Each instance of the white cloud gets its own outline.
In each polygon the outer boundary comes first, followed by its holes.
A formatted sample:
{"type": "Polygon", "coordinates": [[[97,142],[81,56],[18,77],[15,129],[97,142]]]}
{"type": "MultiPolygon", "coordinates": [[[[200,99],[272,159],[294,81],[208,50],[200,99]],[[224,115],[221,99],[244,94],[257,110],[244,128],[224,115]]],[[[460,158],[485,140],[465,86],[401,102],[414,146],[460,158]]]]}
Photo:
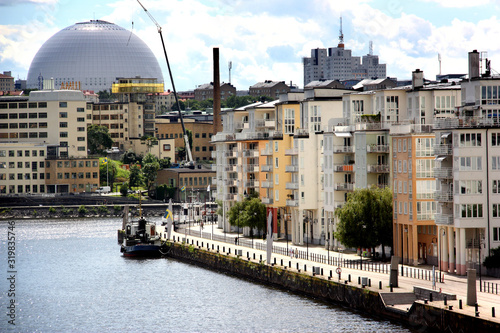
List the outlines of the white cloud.
{"type": "Polygon", "coordinates": [[[472,1],[468,0],[422,0],[420,1],[427,2],[436,3],[442,7],[449,8],[463,8],[474,7],[483,6],[489,4],[493,4],[496,2],[493,0],[476,0],[472,1]]]}

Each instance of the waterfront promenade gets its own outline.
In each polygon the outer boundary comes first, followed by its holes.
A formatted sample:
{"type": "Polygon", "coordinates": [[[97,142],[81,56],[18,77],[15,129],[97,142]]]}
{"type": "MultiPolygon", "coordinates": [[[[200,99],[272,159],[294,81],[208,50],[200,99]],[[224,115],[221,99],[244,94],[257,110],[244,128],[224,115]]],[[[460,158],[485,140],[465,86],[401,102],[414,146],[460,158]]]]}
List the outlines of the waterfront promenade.
{"type": "MultiPolygon", "coordinates": [[[[273,241],[272,264],[281,265],[304,274],[313,275],[313,267],[317,267],[317,277],[337,281],[344,283],[350,279],[349,285],[363,287],[359,282],[364,276],[370,283],[365,288],[384,294],[386,305],[400,311],[407,311],[413,302],[412,298],[402,297],[414,292],[414,286],[433,291],[432,266],[403,266],[403,276],[401,276],[401,265],[399,265],[398,272],[399,288],[393,288],[392,295],[389,286],[389,278],[390,264],[373,262],[367,258],[363,258],[363,271],[359,267],[360,257],[353,253],[344,253],[326,250],[323,246],[308,244],[294,245],[288,240],[288,250],[286,240],[273,241]],[[337,272],[339,267],[341,271],[340,281],[337,272]],[[294,251],[293,257],[289,251],[292,247],[294,251]]],[[[213,251],[235,256],[237,251],[241,251],[242,258],[258,262],[266,259],[266,241],[261,238],[251,239],[236,233],[225,233],[215,225],[205,224],[203,229],[198,225],[185,228],[182,224],[172,235],[176,241],[185,240],[188,244],[213,251]]],[[[456,300],[447,299],[446,306],[443,298],[434,296],[434,301],[428,301],[429,305],[470,316],[476,316],[476,307],[467,305],[467,277],[442,272],[443,282],[436,281],[434,291],[441,294],[456,295],[456,300]],[[461,299],[462,309],[458,308],[461,299]]],[[[480,318],[500,323],[500,279],[482,276],[483,291],[480,291],[480,283],[478,274],[476,285],[478,310],[480,318]]],[[[435,267],[436,275],[440,272],[435,267]]],[[[416,300],[423,303],[425,300],[416,300]]]]}

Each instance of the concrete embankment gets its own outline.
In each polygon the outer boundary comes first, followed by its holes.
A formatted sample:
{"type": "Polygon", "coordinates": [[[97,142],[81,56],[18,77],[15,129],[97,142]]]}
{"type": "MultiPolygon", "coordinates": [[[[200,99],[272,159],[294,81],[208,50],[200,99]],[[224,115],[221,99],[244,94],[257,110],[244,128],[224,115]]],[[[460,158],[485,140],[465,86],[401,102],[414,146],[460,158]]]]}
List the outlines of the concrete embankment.
{"type": "Polygon", "coordinates": [[[314,275],[310,272],[311,268],[306,272],[280,265],[270,265],[244,257],[222,252],[228,250],[230,247],[219,247],[219,251],[209,243],[200,241],[197,245],[188,245],[177,242],[169,244],[168,256],[183,261],[261,283],[266,284],[344,306],[378,318],[399,322],[413,329],[437,332],[500,332],[500,324],[495,322],[476,317],[465,315],[416,300],[407,311],[388,305],[392,298],[396,299],[405,296],[396,292],[391,295],[386,295],[375,290],[361,287],[343,280],[335,281],[324,276],[314,275]]]}

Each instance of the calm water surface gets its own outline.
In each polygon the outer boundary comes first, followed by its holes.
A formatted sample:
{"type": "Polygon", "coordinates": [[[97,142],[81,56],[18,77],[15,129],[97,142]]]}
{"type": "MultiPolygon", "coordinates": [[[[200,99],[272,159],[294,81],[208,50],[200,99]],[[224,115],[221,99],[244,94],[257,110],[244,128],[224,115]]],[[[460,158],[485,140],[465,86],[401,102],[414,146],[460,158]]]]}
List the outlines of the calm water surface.
{"type": "Polygon", "coordinates": [[[121,225],[121,219],[76,219],[67,221],[53,220],[15,221],[17,278],[16,283],[16,326],[9,325],[6,308],[10,299],[6,294],[9,287],[7,279],[7,221],[0,222],[1,256],[0,274],[1,288],[0,301],[2,312],[0,319],[0,332],[352,332],[410,332],[409,329],[384,321],[378,321],[340,307],[327,304],[169,259],[158,259],[136,260],[122,257],[116,239],[116,231],[121,225]]]}

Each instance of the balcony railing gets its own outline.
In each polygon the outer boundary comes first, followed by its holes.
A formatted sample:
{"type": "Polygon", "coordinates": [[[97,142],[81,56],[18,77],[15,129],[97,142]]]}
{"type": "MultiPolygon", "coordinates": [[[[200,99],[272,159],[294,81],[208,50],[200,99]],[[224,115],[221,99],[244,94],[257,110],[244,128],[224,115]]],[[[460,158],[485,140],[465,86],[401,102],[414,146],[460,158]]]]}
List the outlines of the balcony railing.
{"type": "Polygon", "coordinates": [[[389,151],[389,145],[380,145],[370,144],[372,145],[367,145],[367,152],[370,153],[388,153],[389,151]]]}
{"type": "Polygon", "coordinates": [[[273,150],[268,148],[268,149],[263,148],[265,149],[261,149],[261,151],[260,155],[263,156],[272,156],[273,154],[273,150]]]}
{"type": "Polygon", "coordinates": [[[334,164],[333,167],[334,171],[337,172],[354,172],[354,164],[334,164]]]}
{"type": "Polygon", "coordinates": [[[268,204],[273,204],[273,198],[271,198],[263,197],[261,200],[263,204],[265,204],[270,205],[268,204]]]}
{"type": "Polygon", "coordinates": [[[294,207],[298,207],[299,205],[298,200],[286,200],[286,206],[294,207]]]}
{"type": "Polygon", "coordinates": [[[236,186],[237,181],[238,180],[234,179],[228,178],[230,179],[224,179],[224,185],[229,186],[236,186]]]}
{"type": "Polygon", "coordinates": [[[452,146],[448,144],[442,144],[438,145],[435,145],[434,148],[434,154],[437,155],[452,155],[452,146]]]}
{"type": "Polygon", "coordinates": [[[451,167],[448,167],[444,168],[434,168],[434,177],[441,179],[451,179],[453,176],[453,170],[451,167]]]}
{"type": "Polygon", "coordinates": [[[224,197],[224,201],[235,201],[235,200],[237,196],[236,194],[226,194],[224,197]]]}
{"type": "Polygon", "coordinates": [[[299,185],[298,182],[287,182],[285,188],[289,190],[297,190],[299,189],[299,185]]]}
{"type": "Polygon", "coordinates": [[[255,164],[256,165],[245,165],[243,169],[245,173],[246,172],[258,172],[259,170],[259,165],[255,164]]]}
{"type": "Polygon", "coordinates": [[[453,225],[454,223],[452,214],[436,214],[435,217],[435,221],[436,225],[453,225]]]}
{"type": "Polygon", "coordinates": [[[336,183],[334,187],[334,190],[339,191],[353,191],[354,189],[354,183],[336,183]]]}
{"type": "Polygon", "coordinates": [[[438,191],[434,193],[434,199],[439,202],[453,202],[453,192],[449,191],[441,192],[442,191],[438,191]]]}
{"type": "Polygon", "coordinates": [[[258,150],[253,150],[254,149],[250,150],[245,150],[244,149],[243,154],[242,156],[247,158],[250,157],[258,157],[259,155],[259,154],[258,150]]]}
{"type": "Polygon", "coordinates": [[[299,166],[297,165],[286,165],[285,168],[285,172],[290,172],[295,173],[299,172],[299,166]]]}
{"type": "Polygon", "coordinates": [[[285,156],[293,156],[298,155],[298,148],[292,148],[290,149],[286,149],[285,152],[285,156]]]}
{"type": "Polygon", "coordinates": [[[378,165],[367,165],[367,172],[370,173],[389,173],[390,169],[389,165],[385,164],[384,165],[380,165],[376,164],[378,165]]]}
{"type": "Polygon", "coordinates": [[[261,187],[264,188],[273,188],[273,182],[271,181],[264,181],[261,183],[261,187]]]}
{"type": "Polygon", "coordinates": [[[334,146],[333,149],[333,153],[354,153],[354,147],[352,146],[334,146]]]}
{"type": "Polygon", "coordinates": [[[267,165],[267,164],[265,165],[261,165],[260,170],[263,172],[272,172],[273,168],[273,166],[271,165],[267,165]]]}
{"type": "Polygon", "coordinates": [[[244,182],[244,187],[250,188],[254,188],[259,187],[259,181],[257,180],[248,180],[244,182]]]}

